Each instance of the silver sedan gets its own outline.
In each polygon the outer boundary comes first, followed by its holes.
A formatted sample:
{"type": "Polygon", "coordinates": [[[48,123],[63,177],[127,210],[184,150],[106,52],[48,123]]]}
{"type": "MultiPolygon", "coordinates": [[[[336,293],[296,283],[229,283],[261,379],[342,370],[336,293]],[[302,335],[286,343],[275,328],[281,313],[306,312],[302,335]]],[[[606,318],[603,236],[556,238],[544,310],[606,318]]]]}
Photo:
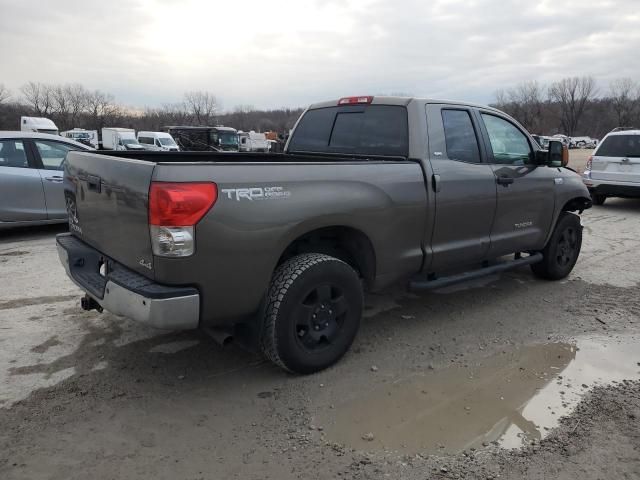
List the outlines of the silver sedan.
{"type": "Polygon", "coordinates": [[[75,141],[54,135],[40,133],[0,131],[0,229],[18,226],[37,225],[67,222],[67,217],[63,185],[63,162],[69,150],[92,150],[85,145],[75,141]]]}

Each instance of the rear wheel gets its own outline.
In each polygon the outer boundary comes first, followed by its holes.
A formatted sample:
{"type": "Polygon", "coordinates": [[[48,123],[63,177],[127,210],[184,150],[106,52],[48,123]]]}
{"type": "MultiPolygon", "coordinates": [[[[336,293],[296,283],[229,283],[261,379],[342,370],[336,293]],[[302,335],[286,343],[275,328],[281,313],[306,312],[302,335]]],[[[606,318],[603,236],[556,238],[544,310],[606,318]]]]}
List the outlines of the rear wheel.
{"type": "Polygon", "coordinates": [[[266,357],[274,363],[287,371],[303,374],[308,374],[327,368],[339,360],[351,346],[359,327],[363,304],[363,292],[358,274],[347,263],[328,255],[312,253],[299,255],[288,260],[276,270],[269,291],[266,310],[261,331],[261,348],[266,357]]]}
{"type": "Polygon", "coordinates": [[[543,260],[531,266],[533,273],[542,278],[552,280],[556,280],[564,278],[569,275],[576,263],[580,252],[582,240],[582,228],[579,217],[572,213],[566,212],[562,212],[551,237],[543,250],[543,260]]]}
{"type": "Polygon", "coordinates": [[[592,200],[594,205],[599,205],[599,206],[604,204],[606,200],[606,195],[602,194],[598,194],[594,193],[593,195],[592,193],[592,200]]]}

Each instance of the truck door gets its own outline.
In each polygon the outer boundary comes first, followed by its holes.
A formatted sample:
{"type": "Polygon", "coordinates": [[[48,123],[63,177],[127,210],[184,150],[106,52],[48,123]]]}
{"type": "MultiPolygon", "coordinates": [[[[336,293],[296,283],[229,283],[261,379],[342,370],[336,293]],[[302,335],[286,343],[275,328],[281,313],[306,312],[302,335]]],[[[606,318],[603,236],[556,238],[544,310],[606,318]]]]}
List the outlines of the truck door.
{"type": "Polygon", "coordinates": [[[0,139],[0,221],[9,222],[47,220],[47,215],[42,180],[36,167],[34,158],[24,141],[19,139],[0,139]]]}
{"type": "Polygon", "coordinates": [[[491,235],[490,257],[496,257],[516,252],[542,249],[551,225],[555,205],[554,174],[556,170],[545,166],[539,166],[534,163],[534,150],[528,135],[518,126],[509,119],[493,112],[479,111],[475,113],[480,121],[486,147],[497,188],[497,202],[496,215],[491,235]]]}
{"type": "Polygon", "coordinates": [[[476,118],[467,107],[427,104],[427,116],[429,139],[429,157],[433,172],[432,177],[428,181],[435,194],[435,221],[431,240],[432,250],[432,262],[428,270],[437,273],[463,265],[484,261],[490,246],[490,236],[496,205],[496,186],[494,174],[489,164],[484,161],[485,155],[476,118]]]}

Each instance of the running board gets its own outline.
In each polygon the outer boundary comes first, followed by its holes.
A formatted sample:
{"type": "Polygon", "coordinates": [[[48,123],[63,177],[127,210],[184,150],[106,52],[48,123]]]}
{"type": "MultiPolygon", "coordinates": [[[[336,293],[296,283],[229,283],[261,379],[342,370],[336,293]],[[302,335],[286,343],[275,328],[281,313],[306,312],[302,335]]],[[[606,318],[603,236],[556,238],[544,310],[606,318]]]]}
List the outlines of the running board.
{"type": "Polygon", "coordinates": [[[409,282],[409,290],[428,290],[442,288],[451,285],[475,279],[527,265],[535,264],[542,261],[543,257],[542,253],[536,253],[525,257],[517,258],[513,260],[504,262],[463,273],[435,279],[431,280],[413,280],[409,282]]]}

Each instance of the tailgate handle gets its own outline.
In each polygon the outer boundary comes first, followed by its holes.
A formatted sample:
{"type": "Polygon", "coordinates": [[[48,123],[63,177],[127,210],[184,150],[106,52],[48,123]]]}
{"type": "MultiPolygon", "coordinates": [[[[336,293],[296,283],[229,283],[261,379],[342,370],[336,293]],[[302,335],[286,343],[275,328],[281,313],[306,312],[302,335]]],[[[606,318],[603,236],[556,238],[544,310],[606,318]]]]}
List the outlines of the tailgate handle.
{"type": "Polygon", "coordinates": [[[90,191],[94,191],[98,193],[102,192],[101,191],[101,178],[97,176],[88,176],[87,179],[88,188],[90,191]]]}

